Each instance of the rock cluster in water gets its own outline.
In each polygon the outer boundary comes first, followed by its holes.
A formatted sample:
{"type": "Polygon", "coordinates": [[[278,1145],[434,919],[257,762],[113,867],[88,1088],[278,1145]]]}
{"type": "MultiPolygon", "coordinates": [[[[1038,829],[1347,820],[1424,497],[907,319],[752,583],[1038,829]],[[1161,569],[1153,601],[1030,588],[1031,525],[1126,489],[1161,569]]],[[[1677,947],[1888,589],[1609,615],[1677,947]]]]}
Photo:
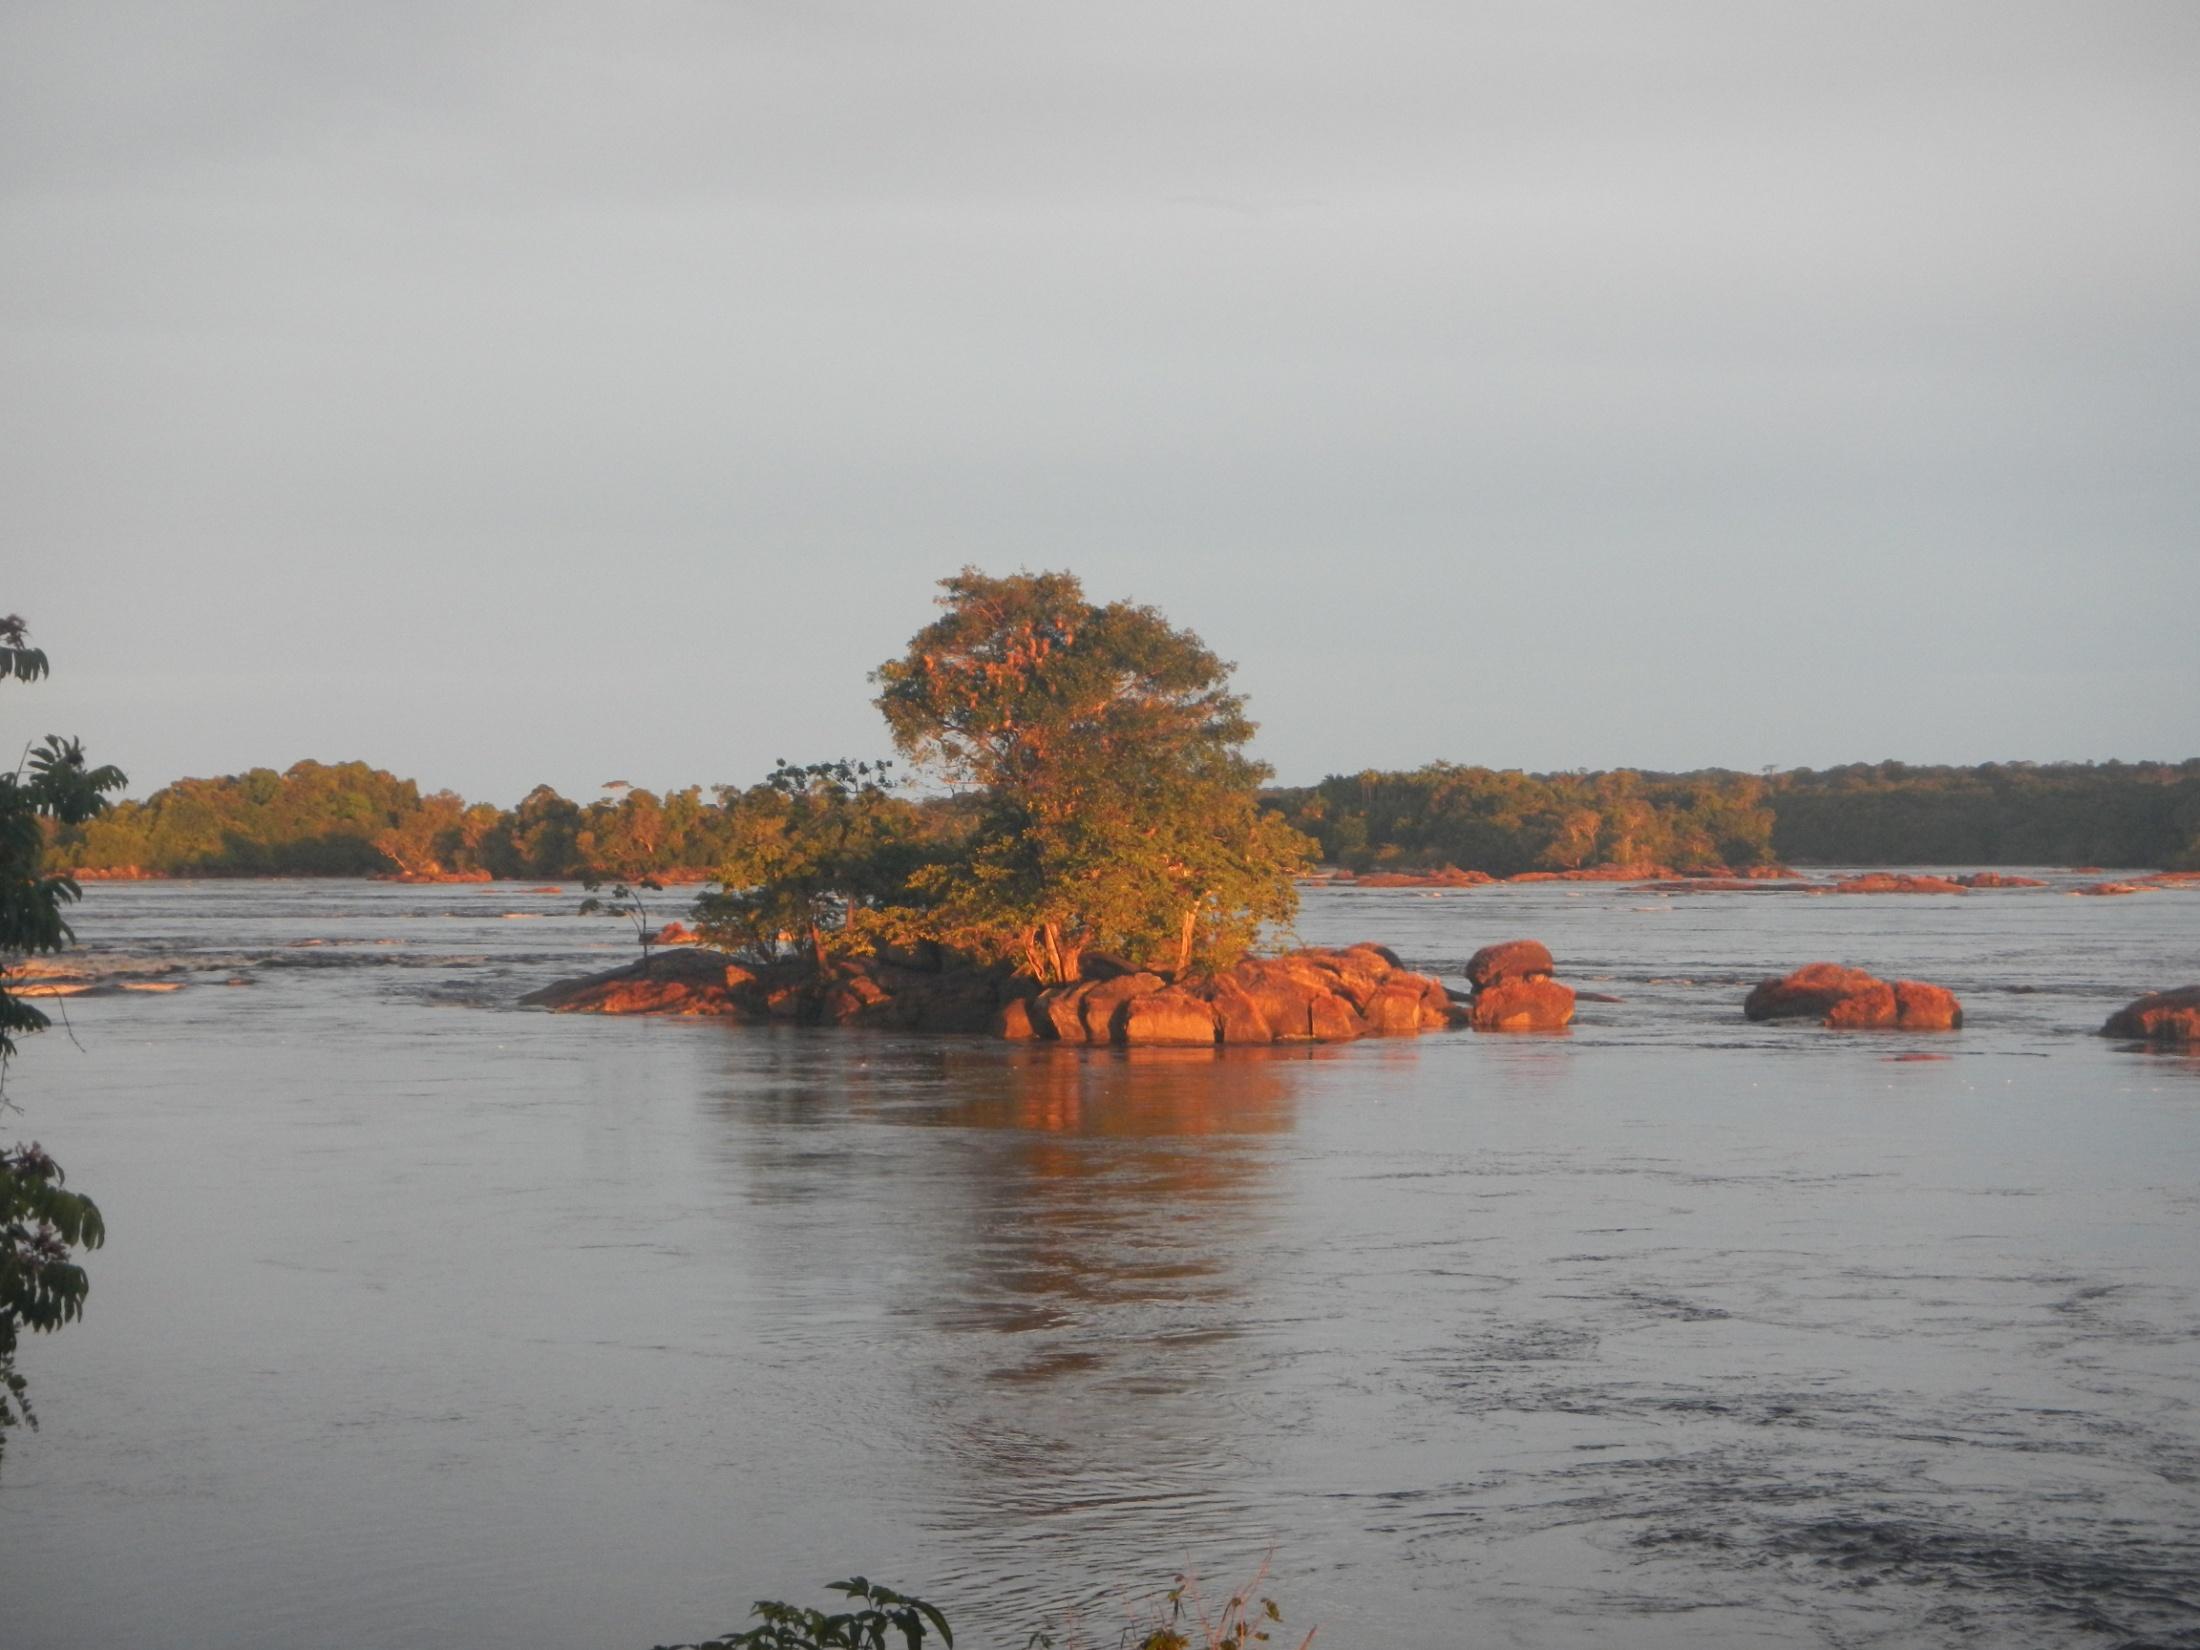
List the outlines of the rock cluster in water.
{"type": "Polygon", "coordinates": [[[1477,1031],[1549,1031],[1563,1029],[1573,1018],[1575,991],[1552,978],[1554,963],[1548,948],[1539,941],[1522,939],[1485,946],[1469,960],[1466,972],[1473,994],[1469,1010],[1470,1022],[1477,1031]]]}
{"type": "Polygon", "coordinates": [[[2110,1017],[2101,1029],[2104,1035],[2200,1049],[2200,983],[2141,997],[2110,1017]]]}
{"type": "Polygon", "coordinates": [[[1910,980],[1884,981],[1860,969],[1822,962],[1807,965],[1783,977],[1764,979],[1750,992],[1743,1005],[1744,1016],[1753,1021],[1809,1019],[1833,1029],[1954,1030],[1962,1025],[1962,1007],[1953,993],[1940,986],[1910,980]]]}
{"type": "Polygon", "coordinates": [[[937,1032],[988,1033],[1012,1039],[1170,1046],[1348,1041],[1367,1035],[1412,1035],[1465,1020],[1438,979],[1406,970],[1387,947],[1363,944],[1244,961],[1216,975],[1177,980],[1095,959],[1078,982],[1046,989],[1006,968],[955,965],[933,952],[837,961],[821,969],[802,959],[751,965],[715,951],[684,949],[529,994],[522,1002],[560,1012],[710,1016],[753,1022],[854,1025],[937,1032]]]}

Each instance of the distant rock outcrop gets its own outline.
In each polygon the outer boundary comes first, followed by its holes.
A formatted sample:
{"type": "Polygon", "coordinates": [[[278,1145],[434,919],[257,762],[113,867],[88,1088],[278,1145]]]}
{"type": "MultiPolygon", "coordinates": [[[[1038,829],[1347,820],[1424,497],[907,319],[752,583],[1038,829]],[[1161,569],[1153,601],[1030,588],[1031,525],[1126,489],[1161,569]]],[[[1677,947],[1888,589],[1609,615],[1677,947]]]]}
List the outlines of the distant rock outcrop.
{"type": "Polygon", "coordinates": [[[1551,977],[1554,965],[1550,950],[1540,940],[1520,939],[1485,946],[1470,958],[1465,972],[1474,993],[1468,1008],[1469,1022],[1477,1031],[1553,1031],[1565,1028],[1573,1018],[1575,991],[1551,977]]]}
{"type": "Polygon", "coordinates": [[[2038,888],[2046,886],[2042,880],[1991,871],[1978,871],[1953,879],[1965,887],[1973,889],[2013,889],[2038,888]]]}
{"type": "Polygon", "coordinates": [[[1938,876],[1871,872],[1832,883],[1831,892],[1843,894],[1962,894],[1968,891],[1963,883],[1938,876]]]}
{"type": "Polygon", "coordinates": [[[835,962],[822,970],[795,960],[752,966],[712,950],[684,949],[532,993],[522,1003],[559,1012],[704,1015],[748,1021],[784,1021],[991,1034],[1009,1039],[1148,1046],[1197,1046],[1344,1041],[1370,1035],[1413,1035],[1464,1021],[1439,980],[1405,969],[1393,952],[1375,944],[1309,950],[1241,962],[1216,975],[1171,980],[1097,959],[1087,978],[1048,990],[1001,967],[914,966],[872,958],[835,962]]]}
{"type": "Polygon", "coordinates": [[[1497,880],[1488,873],[1477,870],[1470,871],[1447,865],[1431,871],[1375,871],[1363,873],[1350,879],[1351,885],[1366,888],[1430,887],[1439,888],[1461,888],[1487,885],[1497,880]]]}
{"type": "Polygon", "coordinates": [[[1785,976],[1762,980],[1746,997],[1742,1012],[1752,1021],[1810,1019],[1834,1029],[1954,1030],[1962,1025],[1962,1008],[1956,997],[1943,987],[1915,981],[1884,981],[1862,970],[1829,963],[1812,963],[1785,976]]]}
{"type": "Polygon", "coordinates": [[[2143,996],[2111,1016],[2101,1029],[2104,1035],[2200,1049],[2200,984],[2143,996]]]}

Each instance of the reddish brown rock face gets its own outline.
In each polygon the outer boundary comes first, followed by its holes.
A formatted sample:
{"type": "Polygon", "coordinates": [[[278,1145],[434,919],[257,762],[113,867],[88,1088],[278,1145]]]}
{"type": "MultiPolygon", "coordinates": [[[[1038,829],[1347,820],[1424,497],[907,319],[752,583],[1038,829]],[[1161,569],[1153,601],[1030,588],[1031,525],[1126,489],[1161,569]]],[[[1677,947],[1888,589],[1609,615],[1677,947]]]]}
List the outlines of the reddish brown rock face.
{"type": "Polygon", "coordinates": [[[1079,1006],[1084,1041],[1104,1044],[1115,1039],[1119,1029],[1118,1018],[1125,1004],[1136,998],[1159,991],[1164,983],[1158,975],[1140,972],[1116,976],[1085,987],[1079,1006]]]}
{"type": "Polygon", "coordinates": [[[1784,977],[1763,980],[1750,992],[1743,1006],[1744,1016],[1753,1021],[1793,1018],[1823,1019],[1844,998],[1884,984],[1864,971],[1829,963],[1813,963],[1784,977]]]}
{"type": "Polygon", "coordinates": [[[1915,981],[1885,982],[1865,971],[1828,963],[1814,963],[1781,978],[1763,980],[1750,992],[1742,1008],[1751,1021],[1811,1019],[1833,1029],[1881,1029],[1943,1030],[1959,1028],[1962,1022],[1960,1003],[1947,989],[1915,981]]]}
{"type": "Polygon", "coordinates": [[[1276,1040],[1276,1032],[1255,1001],[1235,979],[1226,976],[1208,983],[1205,989],[1220,1030],[1221,1042],[1234,1045],[1271,1043],[1276,1040]]]}
{"type": "Polygon", "coordinates": [[[1821,1022],[1831,1029],[1887,1029],[1895,1026],[1898,1010],[1894,992],[1889,984],[1875,979],[1830,1004],[1821,1022]]]}
{"type": "Polygon", "coordinates": [[[1394,980],[1380,985],[1361,1007],[1362,1016],[1373,1033],[1380,1035],[1414,1035],[1422,1028],[1423,990],[1414,985],[1394,980]]]}
{"type": "Polygon", "coordinates": [[[1954,879],[1966,887],[1976,889],[2040,888],[2047,885],[2042,881],[2025,877],[1989,871],[1980,871],[1954,879]]]}
{"type": "Polygon", "coordinates": [[[523,1003],[563,1012],[588,1012],[614,1015],[655,1014],[764,1018],[770,993],[777,984],[714,953],[681,951],[658,954],[647,961],[549,987],[523,998],[523,1003]]]}
{"type": "Polygon", "coordinates": [[[1962,1007],[1954,994],[1945,988],[1923,982],[1897,980],[1892,987],[1896,1003],[1896,1026],[1906,1030],[1959,1030],[1963,1022],[1962,1007]]]}
{"type": "Polygon", "coordinates": [[[1571,988],[1546,976],[1503,980],[1476,991],[1470,1010],[1470,1022],[1476,1031],[1552,1031],[1563,1029],[1572,1019],[1576,994],[1571,988]]]}
{"type": "Polygon", "coordinates": [[[1040,993],[1034,1004],[1033,1017],[1045,1033],[1061,1041],[1080,1042],[1085,1040],[1085,1030],[1080,1008],[1081,998],[1091,987],[1090,982],[1049,989],[1040,993]]]}
{"type": "Polygon", "coordinates": [[[1468,981],[1477,992],[1504,981],[1552,975],[1554,964],[1548,948],[1539,941],[1524,939],[1497,943],[1481,948],[1469,960],[1466,970],[1468,981]]]}
{"type": "Polygon", "coordinates": [[[1832,884],[1832,892],[1846,894],[1963,894],[1968,890],[1960,883],[1940,877],[1883,873],[1868,873],[1832,884]]]}
{"type": "Polygon", "coordinates": [[[1119,1040],[1128,1045],[1212,1046],[1217,1040],[1217,1018],[1211,1006],[1188,991],[1171,985],[1147,995],[1135,997],[1123,1004],[1117,1035],[1119,1040]]]}
{"type": "Polygon", "coordinates": [[[2200,984],[2141,997],[2110,1017],[2102,1029],[2104,1035],[2145,1040],[2200,1050],[2200,984]]]}

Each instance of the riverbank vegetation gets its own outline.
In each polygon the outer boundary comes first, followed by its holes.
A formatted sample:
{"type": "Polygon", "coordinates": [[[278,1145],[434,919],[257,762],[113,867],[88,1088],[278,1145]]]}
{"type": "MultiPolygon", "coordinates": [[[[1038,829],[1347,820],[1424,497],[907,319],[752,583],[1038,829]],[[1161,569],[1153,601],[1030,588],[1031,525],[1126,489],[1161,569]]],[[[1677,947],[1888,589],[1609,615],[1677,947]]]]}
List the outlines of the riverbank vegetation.
{"type": "MultiPolygon", "coordinates": [[[[2102,865],[2200,868],[2200,759],[2176,763],[1995,763],[1969,767],[1915,767],[1893,762],[1748,775],[1723,770],[1536,774],[1443,762],[1412,771],[1366,772],[1259,793],[1260,807],[1317,840],[1321,860],[1363,871],[1448,865],[1498,876],[1607,863],[1744,865],[1769,860],[1809,864],[2102,865]]],[[[303,762],[286,769],[180,781],[81,826],[54,831],[55,865],[89,876],[390,876],[572,880],[642,857],[667,879],[702,882],[773,830],[787,793],[768,776],[749,786],[621,789],[582,803],[540,786],[511,809],[430,791],[361,762],[303,762]]],[[[884,783],[874,809],[914,843],[951,839],[971,829],[980,808],[972,795],[920,796],[884,783]]]]}

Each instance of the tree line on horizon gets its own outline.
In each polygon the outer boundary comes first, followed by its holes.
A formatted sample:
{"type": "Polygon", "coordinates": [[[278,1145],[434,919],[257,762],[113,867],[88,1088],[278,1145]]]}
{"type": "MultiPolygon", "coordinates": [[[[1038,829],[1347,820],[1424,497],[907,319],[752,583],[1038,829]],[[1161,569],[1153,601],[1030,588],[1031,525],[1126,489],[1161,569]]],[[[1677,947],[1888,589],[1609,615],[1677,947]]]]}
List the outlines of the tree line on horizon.
{"type": "MultiPolygon", "coordinates": [[[[1768,863],[2084,864],[2200,868],[2200,758],[2177,763],[1993,763],[1963,767],[1878,763],[1757,775],[1716,769],[1674,774],[1623,770],[1542,774],[1439,762],[1411,771],[1370,771],[1260,792],[1262,807],[1318,842],[1323,861],[1358,871],[1454,866],[1498,876],[1608,864],[1655,864],[1684,869],[1768,863]]],[[[757,831],[793,806],[785,779],[657,792],[623,785],[582,803],[541,785],[510,809],[431,791],[362,762],[314,762],[175,783],[74,826],[50,826],[56,870],[176,877],[327,876],[564,880],[629,875],[714,880],[757,831]]],[[[918,797],[879,783],[868,804],[910,842],[951,842],[970,830],[982,803],[975,793],[918,797]]]]}

